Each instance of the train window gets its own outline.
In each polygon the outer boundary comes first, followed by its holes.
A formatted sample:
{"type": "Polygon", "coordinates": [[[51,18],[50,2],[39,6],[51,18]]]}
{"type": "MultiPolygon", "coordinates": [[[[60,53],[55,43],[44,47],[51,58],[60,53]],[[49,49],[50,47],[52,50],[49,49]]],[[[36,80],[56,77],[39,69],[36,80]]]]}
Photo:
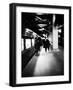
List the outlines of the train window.
{"type": "Polygon", "coordinates": [[[32,39],[32,46],[34,46],[34,39],[32,39]]]}
{"type": "Polygon", "coordinates": [[[26,44],[26,49],[31,48],[31,39],[26,39],[25,43],[26,42],[26,43],[25,46],[26,44]]]}

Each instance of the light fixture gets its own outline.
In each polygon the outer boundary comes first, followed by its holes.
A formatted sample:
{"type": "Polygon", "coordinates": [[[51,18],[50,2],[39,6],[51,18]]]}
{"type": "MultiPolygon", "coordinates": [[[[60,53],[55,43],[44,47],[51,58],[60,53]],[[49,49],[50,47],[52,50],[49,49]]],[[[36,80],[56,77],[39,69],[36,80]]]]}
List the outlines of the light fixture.
{"type": "Polygon", "coordinates": [[[42,28],[43,27],[47,26],[47,24],[38,24],[38,26],[42,28]]]}
{"type": "Polygon", "coordinates": [[[43,31],[44,29],[45,28],[40,28],[39,31],[43,31]]]}
{"type": "Polygon", "coordinates": [[[27,28],[25,29],[27,33],[32,30],[28,29],[30,28],[27,28]]]}
{"type": "Polygon", "coordinates": [[[58,32],[61,33],[61,29],[59,29],[58,32]]]}

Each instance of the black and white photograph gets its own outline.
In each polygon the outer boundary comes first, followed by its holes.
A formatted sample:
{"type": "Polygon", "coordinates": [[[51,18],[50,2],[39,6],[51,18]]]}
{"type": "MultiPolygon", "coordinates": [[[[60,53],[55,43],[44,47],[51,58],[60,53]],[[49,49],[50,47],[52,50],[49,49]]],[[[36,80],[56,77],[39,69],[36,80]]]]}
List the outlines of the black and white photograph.
{"type": "Polygon", "coordinates": [[[22,77],[26,77],[43,76],[51,76],[60,75],[64,75],[64,15],[56,14],[51,14],[39,13],[41,14],[37,13],[23,13],[22,11],[22,35],[21,42],[22,52],[21,50],[22,56],[22,77]]]}
{"type": "Polygon", "coordinates": [[[28,4],[20,4],[12,3],[14,4],[10,4],[10,86],[20,86],[39,85],[56,84],[71,83],[71,7],[63,6],[44,5],[28,4]]]}

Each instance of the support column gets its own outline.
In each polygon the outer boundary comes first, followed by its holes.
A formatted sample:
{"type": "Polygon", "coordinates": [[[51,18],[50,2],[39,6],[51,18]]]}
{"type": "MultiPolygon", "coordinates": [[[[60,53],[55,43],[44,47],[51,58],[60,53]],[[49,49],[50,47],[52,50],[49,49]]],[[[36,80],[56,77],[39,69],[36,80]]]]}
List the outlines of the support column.
{"type": "Polygon", "coordinates": [[[32,38],[31,40],[31,48],[32,46],[32,38]]]}
{"type": "Polygon", "coordinates": [[[58,48],[58,33],[57,28],[58,27],[54,26],[55,20],[56,18],[54,14],[53,17],[53,50],[59,49],[58,48]]]}
{"type": "Polygon", "coordinates": [[[56,27],[53,27],[53,49],[58,49],[58,32],[56,27]]]}

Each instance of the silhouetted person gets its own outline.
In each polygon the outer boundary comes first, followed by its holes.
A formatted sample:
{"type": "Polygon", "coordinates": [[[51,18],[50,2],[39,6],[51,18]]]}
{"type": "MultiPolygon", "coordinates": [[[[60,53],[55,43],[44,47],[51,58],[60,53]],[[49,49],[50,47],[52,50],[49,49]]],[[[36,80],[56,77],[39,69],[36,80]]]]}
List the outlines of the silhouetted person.
{"type": "Polygon", "coordinates": [[[42,46],[42,41],[40,37],[38,37],[35,41],[35,48],[37,53],[37,55],[40,50],[41,44],[42,46]]]}
{"type": "Polygon", "coordinates": [[[48,39],[46,39],[43,41],[45,50],[47,53],[47,48],[49,52],[50,42],[48,39]]]}
{"type": "Polygon", "coordinates": [[[47,48],[49,52],[50,42],[47,38],[46,42],[47,48]]]}

